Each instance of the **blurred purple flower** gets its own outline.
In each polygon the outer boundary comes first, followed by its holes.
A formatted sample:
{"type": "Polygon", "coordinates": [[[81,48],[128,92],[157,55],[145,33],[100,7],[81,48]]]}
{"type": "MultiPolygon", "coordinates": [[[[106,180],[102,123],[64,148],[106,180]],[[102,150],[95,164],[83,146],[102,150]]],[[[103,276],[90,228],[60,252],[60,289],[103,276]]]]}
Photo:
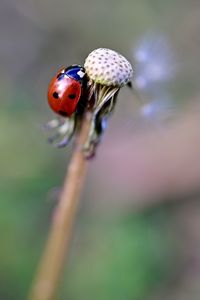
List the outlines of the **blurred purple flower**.
{"type": "Polygon", "coordinates": [[[140,110],[140,114],[148,120],[152,120],[153,119],[155,121],[161,122],[169,120],[173,116],[176,107],[174,102],[169,98],[168,97],[164,97],[161,99],[159,98],[152,101],[142,106],[140,110]]]}
{"type": "Polygon", "coordinates": [[[139,92],[144,94],[148,101],[148,103],[143,106],[140,111],[140,115],[144,116],[147,120],[162,121],[168,119],[172,115],[175,110],[176,106],[172,99],[173,98],[169,89],[170,85],[176,77],[178,70],[178,66],[173,49],[168,38],[164,34],[158,33],[151,33],[143,37],[132,50],[133,56],[135,63],[135,75],[134,86],[139,92]]]}
{"type": "Polygon", "coordinates": [[[168,38],[161,34],[153,34],[147,35],[140,40],[137,45],[133,49],[133,55],[135,62],[136,73],[135,80],[135,84],[138,89],[146,89],[154,87],[155,89],[155,83],[162,82],[167,82],[173,79],[176,74],[177,69],[176,68],[175,58],[170,44],[168,38]]]}

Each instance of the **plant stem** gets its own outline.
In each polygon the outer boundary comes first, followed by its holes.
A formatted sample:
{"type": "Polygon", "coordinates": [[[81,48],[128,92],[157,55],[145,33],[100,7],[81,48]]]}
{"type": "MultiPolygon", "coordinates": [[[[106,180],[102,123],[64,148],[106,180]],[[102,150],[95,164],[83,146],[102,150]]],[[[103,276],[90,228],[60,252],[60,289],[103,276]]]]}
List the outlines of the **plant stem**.
{"type": "Polygon", "coordinates": [[[55,217],[53,220],[46,246],[33,286],[30,293],[29,300],[54,300],[57,293],[59,283],[63,273],[63,269],[65,258],[69,249],[70,243],[70,238],[81,192],[86,172],[87,162],[84,157],[81,148],[85,141],[88,135],[91,117],[91,113],[87,113],[84,118],[80,132],[77,138],[76,145],[67,172],[59,203],[55,212],[55,217]]]}

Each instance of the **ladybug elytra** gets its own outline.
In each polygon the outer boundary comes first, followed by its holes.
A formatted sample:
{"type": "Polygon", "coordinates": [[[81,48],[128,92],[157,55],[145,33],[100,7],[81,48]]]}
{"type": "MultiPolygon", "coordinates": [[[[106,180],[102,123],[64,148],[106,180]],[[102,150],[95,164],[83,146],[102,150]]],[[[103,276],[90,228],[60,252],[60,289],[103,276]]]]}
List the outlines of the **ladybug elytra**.
{"type": "Polygon", "coordinates": [[[48,102],[52,110],[56,113],[64,117],[70,117],[76,110],[77,106],[82,94],[82,91],[85,79],[85,70],[82,66],[78,65],[73,65],[62,69],[54,76],[49,85],[48,92],[48,102]]]}

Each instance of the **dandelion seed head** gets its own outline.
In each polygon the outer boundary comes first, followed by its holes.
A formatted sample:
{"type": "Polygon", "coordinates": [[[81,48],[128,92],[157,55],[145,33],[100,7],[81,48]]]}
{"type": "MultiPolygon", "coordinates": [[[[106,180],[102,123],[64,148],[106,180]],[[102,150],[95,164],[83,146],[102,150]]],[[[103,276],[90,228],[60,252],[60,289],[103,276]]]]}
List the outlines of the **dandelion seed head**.
{"type": "Polygon", "coordinates": [[[115,51],[108,49],[104,48],[100,48],[91,52],[88,56],[85,61],[84,67],[89,78],[93,81],[100,84],[110,86],[122,86],[129,82],[133,75],[133,69],[129,61],[123,56],[115,51]]]}

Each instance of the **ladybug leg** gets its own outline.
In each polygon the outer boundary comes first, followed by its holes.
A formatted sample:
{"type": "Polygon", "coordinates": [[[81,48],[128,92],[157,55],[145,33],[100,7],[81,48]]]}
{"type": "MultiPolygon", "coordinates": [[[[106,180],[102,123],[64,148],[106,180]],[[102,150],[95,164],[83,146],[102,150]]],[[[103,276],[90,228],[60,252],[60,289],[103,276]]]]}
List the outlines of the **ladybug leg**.
{"type": "Polygon", "coordinates": [[[94,112],[91,124],[88,138],[85,144],[84,145],[84,153],[86,158],[92,158],[95,154],[96,148],[99,143],[100,143],[102,135],[105,130],[107,126],[107,122],[109,117],[112,113],[114,109],[116,102],[117,95],[114,95],[113,97],[102,106],[98,109],[98,107],[94,112]]]}
{"type": "Polygon", "coordinates": [[[58,126],[57,127],[57,132],[52,136],[48,138],[48,142],[52,144],[53,144],[53,146],[60,148],[67,146],[67,145],[71,139],[74,133],[76,125],[76,121],[74,116],[71,117],[66,119],[58,126]]]}
{"type": "Polygon", "coordinates": [[[42,124],[42,129],[46,131],[49,131],[55,129],[59,127],[64,123],[63,119],[59,118],[55,118],[57,119],[54,119],[43,125],[42,124]]]}
{"type": "Polygon", "coordinates": [[[54,144],[55,147],[62,148],[67,146],[71,139],[75,131],[76,125],[75,118],[70,118],[68,123],[67,121],[63,126],[62,125],[59,129],[59,135],[63,137],[61,141],[54,144]]]}

